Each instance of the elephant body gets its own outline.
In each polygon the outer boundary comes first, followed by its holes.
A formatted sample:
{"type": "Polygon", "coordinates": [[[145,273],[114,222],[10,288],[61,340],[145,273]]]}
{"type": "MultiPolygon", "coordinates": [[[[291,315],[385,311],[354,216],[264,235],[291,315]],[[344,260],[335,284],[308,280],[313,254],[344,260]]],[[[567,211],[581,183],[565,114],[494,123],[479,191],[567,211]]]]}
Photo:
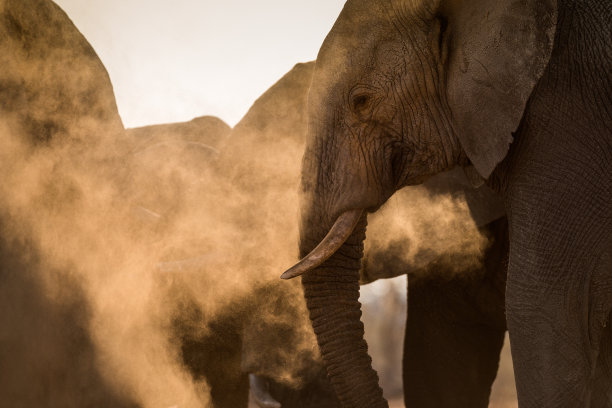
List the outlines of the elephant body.
{"type": "MultiPolygon", "coordinates": [[[[349,0],[319,51],[309,97],[309,132],[302,172],[301,261],[282,275],[286,279],[301,275],[311,320],[333,385],[343,407],[386,407],[375,371],[371,367],[359,317],[358,284],[367,214],[376,212],[400,187],[422,183],[438,173],[460,167],[474,184],[485,183],[502,198],[508,219],[509,250],[505,305],[520,407],[610,406],[601,393],[603,383],[611,384],[606,329],[612,307],[612,275],[609,261],[612,238],[612,172],[611,61],[609,49],[612,9],[608,2],[598,0],[570,1],[475,1],[471,2],[395,0],[374,3],[362,0],[349,0]]],[[[483,367],[481,373],[491,372],[493,367],[483,367]]]]}
{"type": "Polygon", "coordinates": [[[0,223],[3,232],[0,241],[0,342],[2,346],[0,353],[0,392],[4,404],[15,407],[45,406],[50,407],[101,407],[134,408],[138,406],[135,401],[115,389],[104,376],[96,362],[96,347],[88,331],[91,311],[84,293],[77,282],[62,276],[62,271],[54,270],[43,258],[34,240],[10,236],[15,227],[3,219],[0,223]],[[49,298],[48,289],[40,279],[47,274],[53,274],[66,291],[72,296],[61,303],[49,298]]]}
{"type": "Polygon", "coordinates": [[[22,407],[44,406],[49,407],[137,407],[135,400],[114,387],[97,364],[97,348],[90,332],[92,309],[86,294],[75,275],[75,267],[61,267],[50,262],[41,246],[34,224],[42,222],[45,216],[57,211],[53,197],[61,196],[67,209],[78,199],[58,165],[66,159],[64,149],[69,148],[81,153],[86,145],[96,146],[121,133],[123,128],[117,109],[112,86],[106,70],[92,48],[64,12],[50,0],[1,0],[0,5],[0,137],[3,146],[0,160],[3,178],[0,188],[0,392],[3,406],[22,407]],[[28,196],[30,184],[18,178],[25,170],[30,174],[41,171],[40,190],[34,197],[28,196]],[[37,214],[37,218],[27,217],[27,208],[37,214]],[[52,157],[44,156],[52,149],[57,149],[52,157]],[[61,296],[50,288],[61,287],[61,296]],[[38,168],[46,159],[47,167],[38,168]],[[15,203],[20,196],[24,201],[15,203]]]}
{"type": "MultiPolygon", "coordinates": [[[[612,222],[610,218],[612,198],[612,118],[609,108],[612,97],[610,77],[612,62],[607,51],[611,30],[612,8],[604,2],[560,2],[555,43],[548,66],[529,99],[524,116],[507,156],[492,176],[491,182],[504,196],[508,213],[511,239],[507,289],[507,317],[513,356],[517,369],[517,390],[521,406],[588,406],[594,394],[594,373],[599,369],[598,356],[607,354],[612,344],[601,341],[612,307],[612,272],[609,261],[612,245],[612,222]],[[558,374],[539,380],[542,372],[558,374]]],[[[608,371],[604,380],[612,387],[612,373],[608,371]]],[[[611,406],[611,399],[603,406],[611,406]]]]}
{"type": "Polygon", "coordinates": [[[123,125],[117,109],[113,89],[107,72],[94,50],[62,10],[50,0],[3,0],[0,4],[0,65],[2,69],[0,76],[0,94],[2,98],[0,108],[5,126],[12,126],[14,134],[21,136],[22,142],[32,145],[50,145],[59,146],[67,144],[93,146],[97,143],[110,140],[123,132],[123,125]]]}

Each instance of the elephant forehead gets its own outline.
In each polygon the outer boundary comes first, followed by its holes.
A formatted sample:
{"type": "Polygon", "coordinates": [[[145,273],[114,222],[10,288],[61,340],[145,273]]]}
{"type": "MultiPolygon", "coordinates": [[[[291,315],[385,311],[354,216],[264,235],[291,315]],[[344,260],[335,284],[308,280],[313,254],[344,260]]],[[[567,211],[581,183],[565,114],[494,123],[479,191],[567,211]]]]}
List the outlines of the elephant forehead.
{"type": "Polygon", "coordinates": [[[360,59],[367,54],[386,36],[393,31],[393,25],[390,19],[386,18],[387,13],[381,4],[360,0],[355,1],[348,1],[322,45],[317,60],[318,65],[325,64],[325,69],[342,68],[347,61],[360,59]]]}
{"type": "MultiPolygon", "coordinates": [[[[349,0],[323,44],[317,58],[310,98],[330,98],[324,93],[317,96],[317,91],[327,90],[335,95],[343,89],[333,89],[338,86],[351,86],[358,83],[365,83],[376,86],[383,84],[416,56],[415,47],[423,52],[428,46],[419,43],[425,38],[421,25],[414,17],[421,14],[411,11],[413,6],[399,9],[389,1],[381,3],[361,0],[349,0]],[[401,16],[407,13],[416,13],[406,19],[401,16]]],[[[411,0],[418,9],[421,0],[411,0]]]]}

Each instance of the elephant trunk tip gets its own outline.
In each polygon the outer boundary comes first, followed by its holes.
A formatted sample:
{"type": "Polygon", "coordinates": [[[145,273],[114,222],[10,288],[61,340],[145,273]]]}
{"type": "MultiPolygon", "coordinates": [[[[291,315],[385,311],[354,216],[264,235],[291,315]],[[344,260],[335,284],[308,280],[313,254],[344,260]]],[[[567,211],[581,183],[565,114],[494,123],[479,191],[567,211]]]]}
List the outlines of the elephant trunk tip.
{"type": "Polygon", "coordinates": [[[327,234],[319,244],[307,255],[296,264],[281,275],[281,279],[288,280],[304,274],[324,263],[328,259],[339,249],[350,236],[361,217],[363,213],[363,209],[355,209],[343,212],[337,219],[327,234]]]}

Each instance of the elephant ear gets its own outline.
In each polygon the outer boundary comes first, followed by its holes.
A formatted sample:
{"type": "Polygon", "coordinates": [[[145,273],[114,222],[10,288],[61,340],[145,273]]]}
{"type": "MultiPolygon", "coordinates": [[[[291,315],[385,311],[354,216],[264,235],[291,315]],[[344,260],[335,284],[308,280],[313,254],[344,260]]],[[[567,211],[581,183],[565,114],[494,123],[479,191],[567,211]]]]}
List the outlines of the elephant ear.
{"type": "Polygon", "coordinates": [[[449,35],[448,76],[448,99],[459,139],[465,152],[479,174],[486,179],[505,156],[512,141],[512,133],[518,128],[528,99],[534,87],[546,68],[552,51],[556,22],[556,0],[472,0],[468,1],[450,0],[443,5],[442,15],[447,18],[449,35]]]}

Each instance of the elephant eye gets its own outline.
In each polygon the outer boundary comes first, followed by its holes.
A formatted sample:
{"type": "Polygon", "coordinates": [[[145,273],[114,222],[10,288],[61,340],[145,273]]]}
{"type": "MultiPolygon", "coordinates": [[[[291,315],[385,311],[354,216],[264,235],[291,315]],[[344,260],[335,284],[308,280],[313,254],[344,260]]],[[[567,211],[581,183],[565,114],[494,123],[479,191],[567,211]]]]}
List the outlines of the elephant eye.
{"type": "Polygon", "coordinates": [[[353,112],[361,116],[367,114],[371,103],[371,97],[366,94],[357,94],[352,97],[351,104],[353,112]]]}

